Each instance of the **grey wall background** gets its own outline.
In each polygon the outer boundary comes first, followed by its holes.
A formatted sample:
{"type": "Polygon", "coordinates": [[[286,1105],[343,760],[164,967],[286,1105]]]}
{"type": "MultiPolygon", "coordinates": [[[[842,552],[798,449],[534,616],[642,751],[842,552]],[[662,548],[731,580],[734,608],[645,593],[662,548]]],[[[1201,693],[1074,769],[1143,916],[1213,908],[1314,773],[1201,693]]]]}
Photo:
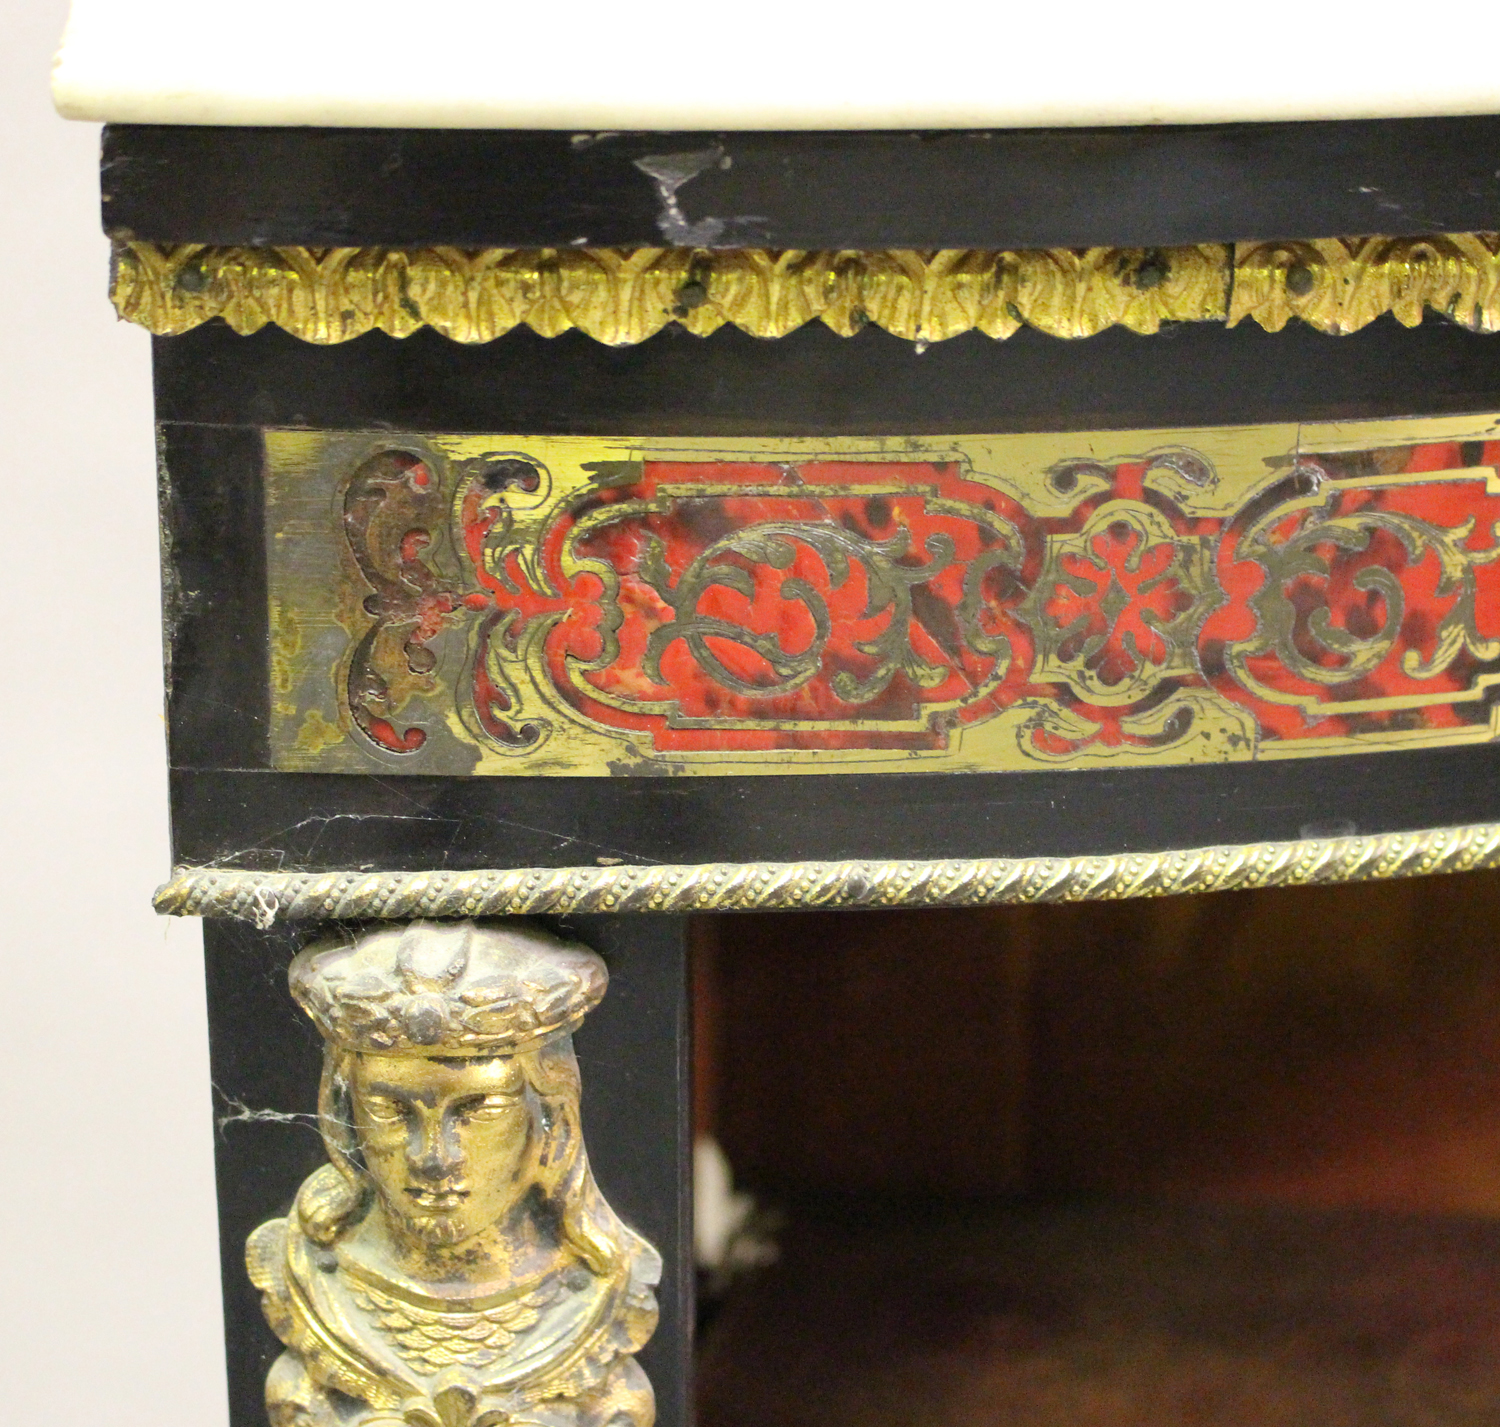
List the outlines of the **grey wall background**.
{"type": "Polygon", "coordinates": [[[198,925],[157,919],[148,898],[168,867],[148,338],[116,322],[106,298],[107,246],[98,229],[97,126],[66,123],[52,114],[47,89],[50,61],[66,17],[64,0],[0,0],[0,573],[0,1123],[0,1420],[57,1427],[218,1427],[225,1421],[212,1181],[212,1133],[198,925]]]}

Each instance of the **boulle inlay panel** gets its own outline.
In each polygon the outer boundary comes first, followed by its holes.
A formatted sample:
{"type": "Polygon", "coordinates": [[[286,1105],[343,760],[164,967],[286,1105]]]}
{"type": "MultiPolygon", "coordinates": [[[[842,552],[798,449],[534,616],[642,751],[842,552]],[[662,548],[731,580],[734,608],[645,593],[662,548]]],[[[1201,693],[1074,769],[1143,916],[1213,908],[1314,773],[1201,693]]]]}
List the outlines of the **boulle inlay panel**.
{"type": "Polygon", "coordinates": [[[870,771],[985,771],[1123,763],[1225,762],[1479,741],[1494,737],[1489,689],[1500,677],[1500,489],[1495,417],[999,437],[738,440],[411,435],[273,430],[265,432],[273,764],[295,771],[578,775],[870,771]]]}

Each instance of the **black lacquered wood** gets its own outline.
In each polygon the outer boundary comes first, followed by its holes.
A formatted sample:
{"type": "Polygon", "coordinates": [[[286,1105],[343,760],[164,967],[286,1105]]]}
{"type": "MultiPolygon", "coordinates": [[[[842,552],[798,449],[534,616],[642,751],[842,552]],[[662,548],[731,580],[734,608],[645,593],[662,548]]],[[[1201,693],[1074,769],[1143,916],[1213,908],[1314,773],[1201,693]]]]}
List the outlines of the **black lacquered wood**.
{"type": "Polygon", "coordinates": [[[549,340],[521,327],[490,343],[464,346],[426,328],[400,340],[376,332],[333,346],[315,346],[271,327],[240,338],[219,320],[154,343],[157,417],[164,422],[428,431],[624,435],[798,435],[951,434],[1222,425],[1492,411],[1500,407],[1500,336],[1472,332],[1434,316],[1412,330],[1386,315],[1349,337],[1329,337],[1297,322],[1274,334],[1253,324],[1179,323],[1146,337],[1118,327],[1072,342],[1025,328],[1001,342],[974,331],[923,349],[872,326],[847,339],[816,321],[778,340],[757,339],[729,326],[701,339],[672,326],[639,346],[608,347],[575,330],[549,340]]]}
{"type": "Polygon", "coordinates": [[[972,774],[865,774],[667,778],[440,778],[197,771],[172,774],[174,853],[177,862],[275,870],[471,868],[592,865],[601,857],[629,863],[655,863],[1072,856],[1407,830],[1500,820],[1500,746],[1482,746],[1208,766],[972,774]]]}
{"type": "Polygon", "coordinates": [[[194,424],[163,427],[162,452],[170,478],[163,489],[160,511],[164,551],[163,614],[166,651],[169,755],[173,766],[221,762],[227,749],[259,748],[265,742],[270,703],[264,517],[260,476],[262,444],[258,430],[246,427],[213,427],[194,424]]]}
{"type": "Polygon", "coordinates": [[[1368,233],[1406,234],[1500,228],[1500,115],[1449,118],[1147,127],[915,132],[784,132],[572,134],[542,131],[343,129],[114,125],[106,129],[103,162],[104,224],[115,236],[225,244],[540,246],[768,246],[778,248],[975,248],[1169,244],[1368,233]],[[681,213],[674,213],[641,162],[666,155],[691,176],[677,191],[681,213]]]}
{"type": "MultiPolygon", "coordinates": [[[[646,1235],[664,1254],[660,1327],[638,1358],[654,1383],[661,1427],[687,1427],[691,1376],[692,1284],[688,1114],[690,1090],[685,920],[647,915],[628,918],[586,917],[551,925],[597,949],[610,965],[611,991],[575,1037],[583,1080],[583,1126],[595,1175],[605,1195],[625,1220],[646,1235]]],[[[258,1223],[287,1213],[300,1182],[327,1158],[315,1124],[322,1042],[287,990],[285,968],[300,943],[298,932],[258,932],[242,924],[211,920],[204,925],[216,1126],[215,1141],[231,1427],[265,1427],[264,1380],[281,1347],[261,1316],[259,1297],[244,1271],[244,1240],[258,1223]],[[295,1120],[254,1117],[264,1109],[295,1115],[295,1120]]]]}

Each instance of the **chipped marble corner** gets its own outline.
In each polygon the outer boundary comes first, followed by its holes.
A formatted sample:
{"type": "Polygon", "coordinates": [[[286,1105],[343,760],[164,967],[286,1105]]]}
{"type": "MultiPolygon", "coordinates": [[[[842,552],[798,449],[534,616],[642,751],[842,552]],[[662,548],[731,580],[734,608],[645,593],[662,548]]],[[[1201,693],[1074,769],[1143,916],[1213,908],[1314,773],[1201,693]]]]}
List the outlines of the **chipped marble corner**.
{"type": "Polygon", "coordinates": [[[579,1116],[580,1080],[571,1034],[605,994],[608,973],[597,954],[528,926],[414,921],[316,939],[292,961],[291,993],[325,1039],[318,1119],[329,1161],[305,1180],[288,1215],[261,1225],[249,1238],[246,1263],[268,1321],[286,1350],[268,1372],[266,1399],[271,1427],[496,1427],[517,1421],[583,1427],[653,1427],[652,1385],[634,1358],[656,1327],[661,1255],[612,1211],[591,1174],[579,1116]]]}

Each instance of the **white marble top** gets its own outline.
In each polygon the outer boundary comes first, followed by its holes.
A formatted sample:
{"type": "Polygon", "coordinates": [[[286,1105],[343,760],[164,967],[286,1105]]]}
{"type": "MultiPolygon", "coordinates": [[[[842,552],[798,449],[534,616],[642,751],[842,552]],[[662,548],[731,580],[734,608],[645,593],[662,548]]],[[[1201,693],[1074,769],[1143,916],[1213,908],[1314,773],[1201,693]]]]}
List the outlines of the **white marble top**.
{"type": "Polygon", "coordinates": [[[1500,0],[1365,0],[1360,4],[1307,0],[1288,5],[1225,4],[1223,0],[1075,0],[1020,4],[1013,0],[759,0],[752,4],[628,4],[621,0],[77,0],[54,74],[54,101],[68,118],[144,123],[606,129],[1021,127],[1411,116],[1500,112],[1500,0]]]}

